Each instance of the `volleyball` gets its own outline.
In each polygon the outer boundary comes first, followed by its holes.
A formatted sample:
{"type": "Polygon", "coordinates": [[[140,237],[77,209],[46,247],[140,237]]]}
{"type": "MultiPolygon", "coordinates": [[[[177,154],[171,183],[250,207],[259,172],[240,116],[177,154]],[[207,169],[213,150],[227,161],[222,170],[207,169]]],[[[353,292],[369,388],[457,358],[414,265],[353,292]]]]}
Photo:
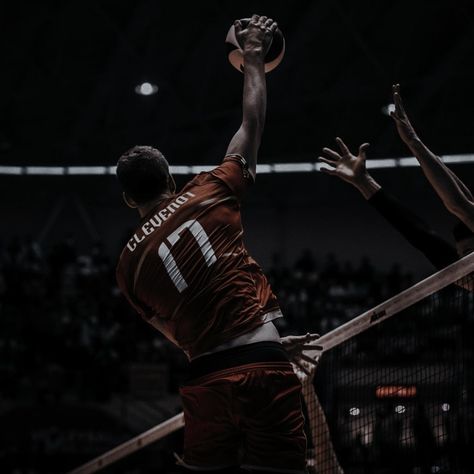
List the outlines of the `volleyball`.
{"type": "MultiPolygon", "coordinates": [[[[268,51],[265,57],[265,74],[276,68],[281,62],[284,56],[285,50],[285,40],[281,31],[278,27],[274,33],[272,42],[268,51]]],[[[234,25],[229,28],[225,41],[227,49],[229,63],[243,73],[243,52],[236,36],[234,25]]],[[[250,18],[240,20],[243,28],[246,28],[250,21],[250,18]]]]}

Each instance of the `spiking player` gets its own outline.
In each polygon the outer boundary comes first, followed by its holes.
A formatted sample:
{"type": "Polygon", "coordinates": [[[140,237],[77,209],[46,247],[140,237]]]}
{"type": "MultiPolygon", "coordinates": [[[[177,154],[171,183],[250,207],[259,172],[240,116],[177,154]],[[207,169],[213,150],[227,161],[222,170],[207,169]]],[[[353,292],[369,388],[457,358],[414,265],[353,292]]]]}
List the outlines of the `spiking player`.
{"type": "MultiPolygon", "coordinates": [[[[230,142],[222,164],[212,171],[198,174],[178,194],[166,160],[156,148],[137,146],[128,151],[118,160],[117,175],[123,188],[125,203],[138,210],[141,220],[139,227],[122,252],[117,269],[119,286],[131,304],[144,319],[182,349],[190,360],[191,381],[180,390],[185,416],[185,442],[182,466],[201,471],[229,472],[240,467],[260,472],[305,473],[306,442],[300,396],[301,385],[294,373],[273,321],[282,316],[278,303],[261,269],[243,246],[240,199],[255,180],[257,155],[263,130],[266,110],[266,92],[264,58],[278,24],[264,16],[254,15],[245,30],[239,21],[235,22],[236,33],[243,47],[244,61],[243,118],[241,126],[230,142]]],[[[316,348],[310,342],[317,337],[309,335],[299,340],[300,348],[316,348]]]]}

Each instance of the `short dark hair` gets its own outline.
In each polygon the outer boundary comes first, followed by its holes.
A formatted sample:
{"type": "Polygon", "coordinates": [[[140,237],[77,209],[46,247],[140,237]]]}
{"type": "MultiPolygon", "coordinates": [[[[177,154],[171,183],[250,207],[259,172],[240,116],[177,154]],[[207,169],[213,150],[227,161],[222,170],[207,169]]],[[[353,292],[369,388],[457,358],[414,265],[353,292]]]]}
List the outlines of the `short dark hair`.
{"type": "Polygon", "coordinates": [[[474,237],[474,232],[471,231],[463,222],[459,221],[457,221],[452,230],[452,233],[454,238],[456,242],[459,242],[467,238],[469,238],[474,237]]]}
{"type": "Polygon", "coordinates": [[[168,181],[170,176],[168,163],[162,153],[158,150],[149,146],[136,146],[126,151],[118,160],[116,171],[117,177],[126,195],[133,199],[138,204],[143,204],[157,197],[168,189],[168,181]]]}

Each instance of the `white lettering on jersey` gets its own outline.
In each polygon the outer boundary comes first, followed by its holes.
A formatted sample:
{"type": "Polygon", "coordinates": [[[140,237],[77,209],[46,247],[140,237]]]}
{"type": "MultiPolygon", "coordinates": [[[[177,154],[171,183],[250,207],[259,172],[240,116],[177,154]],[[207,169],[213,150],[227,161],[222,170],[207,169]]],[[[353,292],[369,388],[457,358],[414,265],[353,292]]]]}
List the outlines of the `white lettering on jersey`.
{"type": "Polygon", "coordinates": [[[178,209],[191,198],[196,196],[191,192],[187,192],[179,196],[170,204],[166,208],[161,210],[142,225],[140,233],[135,233],[127,244],[127,248],[132,252],[136,249],[139,243],[140,243],[157,228],[158,228],[178,209]]]}
{"type": "MultiPolygon", "coordinates": [[[[177,243],[185,229],[189,229],[189,231],[197,242],[205,260],[207,267],[209,267],[215,263],[217,258],[210,242],[207,234],[201,224],[196,220],[191,220],[184,223],[168,236],[167,239],[171,247],[177,243]]],[[[171,253],[171,248],[169,247],[163,242],[158,249],[158,253],[163,262],[170,277],[177,289],[180,293],[186,289],[188,285],[180,271],[176,262],[176,261],[171,253]]]]}

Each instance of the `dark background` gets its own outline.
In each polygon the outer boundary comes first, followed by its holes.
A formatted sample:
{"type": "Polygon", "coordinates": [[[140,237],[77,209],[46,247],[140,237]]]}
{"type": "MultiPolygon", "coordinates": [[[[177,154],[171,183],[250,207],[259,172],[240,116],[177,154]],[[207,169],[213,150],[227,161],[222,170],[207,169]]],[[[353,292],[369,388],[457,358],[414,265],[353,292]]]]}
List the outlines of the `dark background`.
{"type": "Polygon", "coordinates": [[[390,119],[380,115],[380,108],[390,100],[391,83],[400,82],[409,110],[421,133],[438,153],[472,153],[473,64],[474,48],[473,8],[470,0],[446,1],[279,1],[264,2],[205,1],[201,2],[123,1],[16,2],[3,6],[0,20],[2,61],[0,123],[4,164],[115,164],[118,155],[134,144],[152,144],[158,146],[173,164],[217,163],[240,120],[242,78],[227,62],[223,40],[232,21],[255,12],[276,18],[287,40],[287,54],[279,69],[268,77],[268,118],[260,161],[305,161],[339,134],[355,147],[363,140],[371,141],[373,156],[399,156],[407,153],[394,133],[390,119]],[[158,84],[160,93],[151,97],[136,96],[134,87],[145,80],[158,84]]]}
{"type": "MultiPolygon", "coordinates": [[[[114,165],[122,152],[136,144],[156,145],[173,165],[218,164],[241,121],[242,75],[228,64],[223,40],[234,19],[257,13],[276,18],[286,38],[287,52],[281,65],[267,77],[268,94],[267,120],[259,160],[264,163],[315,161],[322,147],[334,144],[334,136],[342,136],[353,150],[365,140],[371,143],[368,159],[409,156],[391,121],[380,109],[391,101],[391,84],[399,81],[408,111],[423,140],[438,154],[474,153],[473,133],[474,9],[471,1],[364,1],[173,2],[139,1],[82,1],[18,2],[0,6],[0,165],[114,165]],[[158,85],[158,94],[148,97],[136,95],[134,88],[145,80],[158,85]]],[[[115,176],[47,177],[0,175],[0,424],[7,428],[0,437],[0,472],[20,474],[63,472],[179,411],[177,388],[186,376],[186,361],[130,310],[117,291],[113,272],[120,248],[130,236],[139,216],[123,205],[115,176]]],[[[433,272],[431,264],[407,242],[348,185],[318,173],[261,175],[242,206],[247,246],[270,276],[288,319],[281,333],[325,332],[433,272]]],[[[417,168],[374,170],[374,177],[450,240],[453,220],[417,168]]],[[[180,451],[179,437],[132,457],[109,472],[126,473],[173,472],[172,450],[180,451]]],[[[470,187],[474,181],[474,165],[464,164],[451,167],[470,187]]],[[[178,176],[179,187],[191,177],[178,176]]]]}
{"type": "MultiPolygon", "coordinates": [[[[347,1],[249,2],[210,1],[187,4],[157,1],[110,2],[20,2],[3,6],[0,19],[2,68],[0,79],[0,162],[7,165],[114,165],[121,152],[138,143],[157,146],[173,164],[218,164],[241,120],[242,77],[227,62],[223,40],[233,19],[262,11],[277,20],[287,39],[287,53],[280,67],[268,76],[268,116],[260,154],[260,163],[314,161],[323,146],[331,146],[336,135],[342,136],[354,150],[363,140],[371,143],[369,158],[405,156],[409,153],[397,136],[391,119],[380,111],[390,101],[391,84],[400,81],[407,108],[422,138],[439,154],[472,153],[474,14],[471,1],[351,2],[347,1]],[[136,95],[134,87],[145,80],[159,85],[158,94],[149,97],[136,95]]],[[[392,260],[402,260],[418,275],[426,274],[430,267],[370,210],[352,189],[321,174],[262,176],[246,203],[247,243],[264,265],[275,250],[292,258],[306,247],[343,253],[344,258],[358,259],[369,250],[384,267],[392,260]]],[[[127,229],[136,223],[134,214],[123,208],[114,177],[34,178],[0,176],[1,209],[4,216],[4,238],[33,232],[49,245],[70,230],[77,234],[78,245],[87,246],[99,237],[114,257],[127,229]],[[70,205],[75,198],[81,200],[82,213],[70,205]],[[61,199],[66,212],[57,212],[61,199]]],[[[417,169],[374,172],[381,183],[411,205],[447,237],[452,222],[417,169]]],[[[454,167],[469,183],[471,176],[471,164],[454,167]]]]}

